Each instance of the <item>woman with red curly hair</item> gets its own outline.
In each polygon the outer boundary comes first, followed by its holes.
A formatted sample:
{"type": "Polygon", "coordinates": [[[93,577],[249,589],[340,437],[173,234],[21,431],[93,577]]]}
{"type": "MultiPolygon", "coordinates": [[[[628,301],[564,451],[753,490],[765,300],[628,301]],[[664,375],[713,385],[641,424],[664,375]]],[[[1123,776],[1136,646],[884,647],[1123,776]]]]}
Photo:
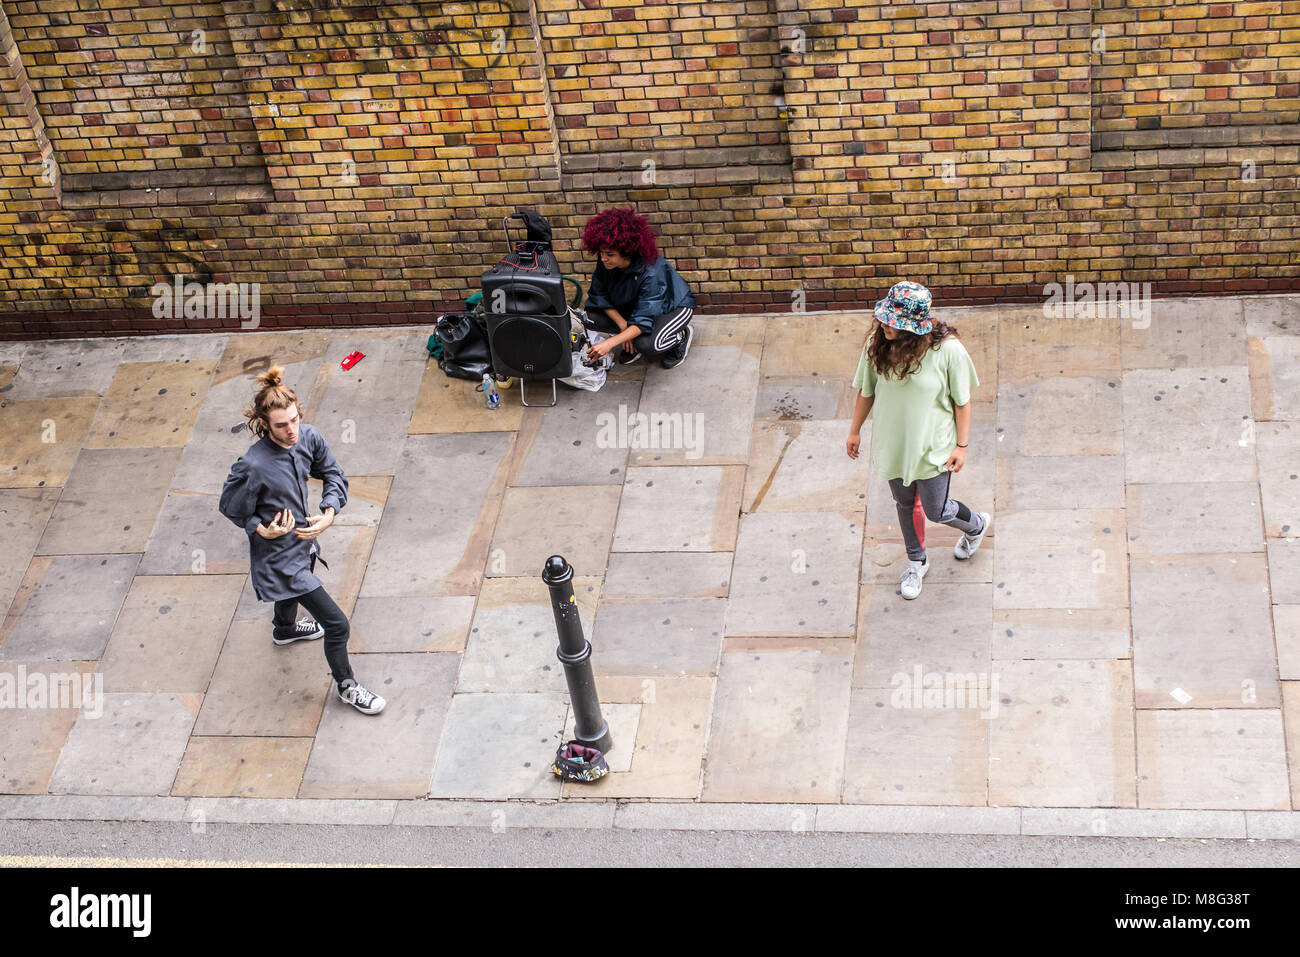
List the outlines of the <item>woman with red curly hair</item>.
{"type": "Polygon", "coordinates": [[[643,356],[662,359],[663,368],[672,369],[686,359],[693,336],[690,324],[696,299],[685,281],[659,253],[650,223],[632,209],[612,209],[599,213],[587,222],[582,237],[584,251],[599,254],[585,306],[587,328],[611,336],[590,349],[595,358],[619,349],[618,362],[630,364],[643,356]]]}

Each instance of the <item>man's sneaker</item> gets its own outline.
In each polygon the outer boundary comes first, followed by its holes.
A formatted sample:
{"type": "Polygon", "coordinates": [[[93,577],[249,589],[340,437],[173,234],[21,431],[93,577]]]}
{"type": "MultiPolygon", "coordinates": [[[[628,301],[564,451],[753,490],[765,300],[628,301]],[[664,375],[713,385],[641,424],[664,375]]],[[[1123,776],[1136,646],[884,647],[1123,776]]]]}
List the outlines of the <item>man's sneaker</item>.
{"type": "Polygon", "coordinates": [[[954,548],[954,556],[960,560],[967,560],[978,549],[991,524],[991,515],[987,513],[978,513],[983,523],[979,535],[964,534],[954,548]]]}
{"type": "Polygon", "coordinates": [[[638,350],[630,353],[624,349],[620,348],[615,360],[617,364],[624,365],[634,363],[642,358],[642,353],[638,350]]]}
{"type": "Polygon", "coordinates": [[[386,705],[385,699],[370,692],[353,679],[346,679],[339,687],[338,693],[340,700],[352,706],[362,713],[371,715],[380,713],[386,705]]]}
{"type": "Polygon", "coordinates": [[[661,362],[664,369],[672,369],[679,365],[686,359],[693,337],[692,327],[688,324],[683,331],[681,339],[676,346],[661,362]]]}
{"type": "Polygon", "coordinates": [[[322,638],[325,630],[313,619],[305,617],[292,626],[275,626],[273,632],[273,640],[276,645],[286,645],[296,641],[322,638]]]}
{"type": "Polygon", "coordinates": [[[930,563],[927,556],[923,563],[909,560],[907,568],[902,578],[900,590],[903,598],[911,600],[919,596],[922,588],[922,579],[928,571],[930,563]]]}

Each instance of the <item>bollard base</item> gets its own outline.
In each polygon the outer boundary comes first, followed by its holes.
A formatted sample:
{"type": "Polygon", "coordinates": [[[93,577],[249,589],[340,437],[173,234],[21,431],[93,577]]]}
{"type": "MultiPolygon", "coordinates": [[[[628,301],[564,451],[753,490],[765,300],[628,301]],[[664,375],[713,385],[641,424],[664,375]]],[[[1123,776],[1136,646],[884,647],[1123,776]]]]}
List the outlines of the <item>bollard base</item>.
{"type": "Polygon", "coordinates": [[[608,753],[614,745],[607,723],[602,722],[602,726],[594,737],[585,737],[575,732],[573,739],[583,745],[597,749],[603,754],[608,753]]]}

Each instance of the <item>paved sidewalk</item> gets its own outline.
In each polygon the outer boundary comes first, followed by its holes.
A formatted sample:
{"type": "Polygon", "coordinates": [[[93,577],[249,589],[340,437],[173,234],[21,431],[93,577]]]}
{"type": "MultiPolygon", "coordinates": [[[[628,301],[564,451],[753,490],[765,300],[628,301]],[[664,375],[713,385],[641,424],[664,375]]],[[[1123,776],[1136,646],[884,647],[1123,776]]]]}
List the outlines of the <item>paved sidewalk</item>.
{"type": "Polygon", "coordinates": [[[958,532],[929,525],[930,572],[918,601],[901,600],[902,540],[886,483],[843,453],[854,396],[849,386],[870,313],[698,318],[692,355],[680,369],[621,367],[598,394],[562,389],[554,409],[522,409],[515,388],[489,413],[472,383],[446,378],[425,356],[426,327],[0,344],[0,511],[7,533],[0,576],[0,817],[178,820],[264,814],[274,820],[533,825],[779,828],[1300,837],[1300,772],[1300,297],[1158,300],[1144,329],[1123,318],[1047,319],[1033,306],[935,309],[958,328],[979,372],[967,467],[953,479],[952,496],[995,516],[992,532],[969,563],[951,557],[958,532]],[[246,539],[215,508],[226,469],[251,441],[240,425],[255,373],[279,363],[351,478],[351,500],[323,541],[326,585],[352,619],[356,674],[391,702],[384,715],[367,719],[334,699],[319,643],[272,646],[268,612],[248,587],[246,539]],[[541,566],[552,552],[568,557],[614,744],[611,776],[592,786],[562,785],[546,770],[571,718],[541,566]],[[103,697],[80,709],[44,701],[55,674],[102,681],[103,697]],[[355,348],[367,357],[347,373],[337,363],[355,348]]]}

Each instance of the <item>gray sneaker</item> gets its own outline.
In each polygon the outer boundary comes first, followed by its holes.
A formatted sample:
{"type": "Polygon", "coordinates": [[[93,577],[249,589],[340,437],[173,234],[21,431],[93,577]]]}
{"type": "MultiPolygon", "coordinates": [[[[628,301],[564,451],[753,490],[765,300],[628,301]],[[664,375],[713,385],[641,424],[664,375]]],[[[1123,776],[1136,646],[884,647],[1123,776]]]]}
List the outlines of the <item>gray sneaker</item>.
{"type": "Polygon", "coordinates": [[[954,557],[960,560],[968,560],[980,546],[991,525],[991,515],[987,513],[976,513],[982,518],[983,525],[978,535],[964,534],[954,548],[954,557]]]}
{"type": "Polygon", "coordinates": [[[353,679],[347,679],[338,687],[338,693],[340,700],[351,705],[359,711],[365,714],[372,715],[380,713],[386,705],[385,699],[370,692],[353,679]]]}
{"type": "Polygon", "coordinates": [[[900,590],[903,598],[911,600],[919,596],[922,588],[922,579],[928,571],[930,564],[927,556],[923,563],[909,560],[907,567],[901,580],[900,590]]]}

